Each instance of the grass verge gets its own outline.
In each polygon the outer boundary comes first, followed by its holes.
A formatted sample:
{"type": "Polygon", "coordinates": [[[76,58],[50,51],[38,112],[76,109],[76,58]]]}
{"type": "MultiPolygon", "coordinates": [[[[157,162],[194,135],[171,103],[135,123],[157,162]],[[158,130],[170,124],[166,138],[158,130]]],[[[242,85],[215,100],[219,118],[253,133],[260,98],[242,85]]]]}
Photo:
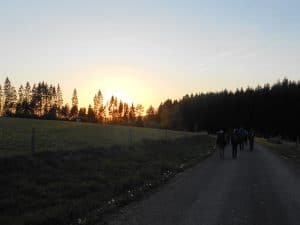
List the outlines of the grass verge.
{"type": "Polygon", "coordinates": [[[262,138],[257,138],[256,141],[266,147],[272,150],[276,153],[280,155],[285,158],[293,160],[298,163],[300,163],[300,150],[299,146],[297,149],[296,145],[289,144],[285,143],[279,144],[270,142],[266,139],[262,138]]]}

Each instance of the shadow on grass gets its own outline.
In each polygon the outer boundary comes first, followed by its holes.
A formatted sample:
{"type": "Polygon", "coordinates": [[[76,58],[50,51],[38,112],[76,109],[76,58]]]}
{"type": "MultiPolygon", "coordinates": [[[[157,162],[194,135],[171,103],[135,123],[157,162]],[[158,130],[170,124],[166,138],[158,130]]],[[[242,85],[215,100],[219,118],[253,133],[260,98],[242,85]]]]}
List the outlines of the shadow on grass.
{"type": "Polygon", "coordinates": [[[204,135],[165,141],[145,140],[139,144],[129,147],[114,146],[110,148],[87,149],[79,151],[63,151],[39,153],[33,157],[27,156],[0,159],[0,208],[1,212],[0,219],[0,224],[48,225],[59,224],[91,224],[100,219],[103,214],[140,197],[145,192],[165,182],[171,177],[185,168],[193,165],[210,155],[213,138],[204,135]]]}

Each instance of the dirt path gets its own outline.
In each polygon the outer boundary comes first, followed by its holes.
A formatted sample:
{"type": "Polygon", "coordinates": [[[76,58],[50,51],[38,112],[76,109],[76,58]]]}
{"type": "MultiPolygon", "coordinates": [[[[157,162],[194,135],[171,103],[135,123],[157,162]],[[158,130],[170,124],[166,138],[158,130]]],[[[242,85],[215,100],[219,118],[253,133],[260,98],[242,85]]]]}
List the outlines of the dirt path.
{"type": "Polygon", "coordinates": [[[294,164],[275,155],[261,146],[256,146],[254,152],[238,152],[238,160],[232,160],[230,156],[230,148],[226,149],[225,157],[224,161],[219,160],[216,155],[208,159],[196,167],[181,174],[160,190],[147,198],[141,201],[132,204],[126,207],[119,212],[105,219],[109,225],[228,225],[277,225],[295,225],[300,224],[300,166],[294,164]]]}

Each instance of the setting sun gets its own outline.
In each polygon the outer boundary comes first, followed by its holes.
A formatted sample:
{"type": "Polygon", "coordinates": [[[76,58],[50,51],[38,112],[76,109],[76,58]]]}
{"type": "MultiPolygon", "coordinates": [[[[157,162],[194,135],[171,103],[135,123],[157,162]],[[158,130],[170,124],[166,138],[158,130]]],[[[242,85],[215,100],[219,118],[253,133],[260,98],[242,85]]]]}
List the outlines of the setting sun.
{"type": "MultiPolygon", "coordinates": [[[[114,66],[102,64],[98,66],[93,66],[89,69],[77,71],[76,77],[81,77],[88,73],[89,80],[78,80],[76,79],[72,80],[74,87],[78,87],[79,100],[79,104],[82,108],[93,104],[93,97],[99,90],[102,91],[104,103],[108,102],[112,96],[114,96],[126,103],[142,104],[146,107],[152,104],[158,105],[160,103],[154,99],[158,94],[157,92],[153,92],[146,84],[151,84],[154,82],[151,78],[151,74],[138,68],[131,66],[124,65],[114,66]]],[[[72,92],[72,88],[66,88],[65,99],[66,103],[70,101],[72,92]]]]}
{"type": "Polygon", "coordinates": [[[117,90],[113,91],[113,90],[109,93],[105,93],[104,100],[104,102],[108,102],[111,98],[111,96],[117,97],[117,99],[123,102],[129,103],[130,104],[134,102],[135,102],[133,98],[131,97],[126,93],[121,90],[117,90]]]}

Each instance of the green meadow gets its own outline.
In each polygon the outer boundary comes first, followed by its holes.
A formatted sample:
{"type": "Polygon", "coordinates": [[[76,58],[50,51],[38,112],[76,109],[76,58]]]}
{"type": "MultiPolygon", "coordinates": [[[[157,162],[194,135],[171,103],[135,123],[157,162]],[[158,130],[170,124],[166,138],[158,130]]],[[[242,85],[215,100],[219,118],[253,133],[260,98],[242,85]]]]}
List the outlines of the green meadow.
{"type": "Polygon", "coordinates": [[[168,181],[172,177],[186,168],[193,166],[213,153],[214,138],[204,134],[195,134],[183,132],[116,126],[107,126],[95,124],[34,120],[0,118],[1,134],[0,181],[0,224],[13,225],[49,225],[58,224],[89,225],[101,222],[102,216],[134,200],[142,197],[146,193],[168,181]],[[30,144],[32,127],[36,128],[37,152],[33,157],[30,153],[30,144]],[[132,144],[128,145],[131,138],[132,144]]]}
{"type": "Polygon", "coordinates": [[[0,120],[0,156],[13,156],[18,155],[31,154],[32,134],[32,129],[35,128],[35,144],[36,152],[80,150],[84,149],[93,148],[117,146],[126,147],[140,142],[146,139],[151,140],[170,140],[195,135],[194,133],[177,131],[166,130],[145,128],[130,127],[113,125],[104,125],[89,123],[56,121],[8,118],[2,117],[0,120]]]}

